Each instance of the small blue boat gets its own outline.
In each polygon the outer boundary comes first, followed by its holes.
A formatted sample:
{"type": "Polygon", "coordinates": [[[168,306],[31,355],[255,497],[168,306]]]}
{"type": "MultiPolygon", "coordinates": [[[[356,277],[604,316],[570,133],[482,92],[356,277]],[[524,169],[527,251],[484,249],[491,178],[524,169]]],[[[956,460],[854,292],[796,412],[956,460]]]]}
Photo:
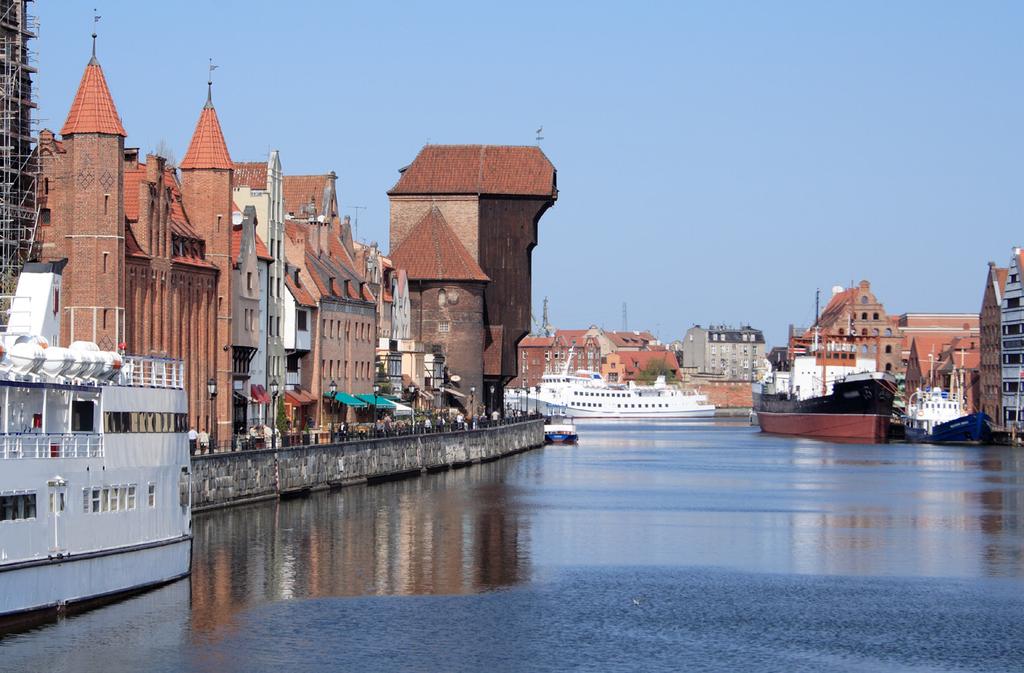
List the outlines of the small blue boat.
{"type": "Polygon", "coordinates": [[[544,428],[545,442],[549,444],[575,444],[578,440],[575,425],[572,418],[565,416],[552,416],[545,420],[544,428]]]}
{"type": "Polygon", "coordinates": [[[992,442],[992,422],[989,416],[983,412],[975,412],[952,420],[934,425],[929,430],[906,425],[906,440],[911,442],[926,443],[977,443],[986,444],[992,442]]]}
{"type": "Polygon", "coordinates": [[[911,396],[904,419],[906,441],[910,442],[931,443],[990,443],[992,439],[992,421],[984,412],[965,413],[965,399],[955,391],[945,391],[937,386],[918,391],[911,396]]]}

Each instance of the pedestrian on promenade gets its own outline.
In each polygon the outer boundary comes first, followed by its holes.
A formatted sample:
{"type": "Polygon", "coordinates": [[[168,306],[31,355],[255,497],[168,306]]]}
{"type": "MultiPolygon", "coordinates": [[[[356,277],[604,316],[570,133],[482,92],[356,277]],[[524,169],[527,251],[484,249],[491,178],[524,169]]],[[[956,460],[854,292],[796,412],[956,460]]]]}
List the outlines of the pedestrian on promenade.
{"type": "Polygon", "coordinates": [[[491,419],[492,423],[496,424],[498,423],[500,419],[500,415],[498,410],[494,409],[491,414],[491,419]]]}
{"type": "Polygon", "coordinates": [[[431,426],[431,421],[429,416],[424,419],[423,423],[424,433],[430,433],[432,429],[431,426]]]}
{"type": "Polygon", "coordinates": [[[188,432],[188,436],[190,455],[195,455],[197,446],[198,433],[194,427],[191,427],[188,432]]]}
{"type": "Polygon", "coordinates": [[[200,454],[209,453],[209,435],[205,429],[198,433],[198,442],[199,450],[200,454]]]}
{"type": "Polygon", "coordinates": [[[464,430],[464,418],[463,413],[459,412],[456,417],[456,427],[460,430],[464,430]]]}
{"type": "Polygon", "coordinates": [[[348,426],[347,421],[343,420],[340,425],[340,429],[341,441],[347,441],[348,437],[348,426]]]}

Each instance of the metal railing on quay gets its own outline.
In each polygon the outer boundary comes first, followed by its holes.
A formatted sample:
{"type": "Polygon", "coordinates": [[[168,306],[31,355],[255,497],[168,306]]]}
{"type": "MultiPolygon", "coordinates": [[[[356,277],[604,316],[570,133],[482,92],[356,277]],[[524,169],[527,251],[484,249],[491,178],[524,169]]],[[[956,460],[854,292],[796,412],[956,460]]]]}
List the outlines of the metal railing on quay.
{"type": "Polygon", "coordinates": [[[102,436],[91,434],[40,434],[24,433],[0,436],[0,458],[7,459],[84,458],[97,458],[104,456],[102,436]]]}
{"type": "MultiPolygon", "coordinates": [[[[309,446],[342,444],[348,442],[371,440],[385,440],[391,438],[461,432],[468,432],[518,424],[540,419],[542,415],[532,413],[519,416],[495,419],[481,417],[465,420],[461,423],[430,419],[429,424],[425,420],[367,423],[353,423],[341,428],[285,432],[277,436],[273,443],[269,437],[255,437],[238,434],[229,440],[218,442],[213,453],[260,450],[274,448],[289,448],[309,446]]],[[[209,452],[199,447],[200,454],[209,452]]]]}

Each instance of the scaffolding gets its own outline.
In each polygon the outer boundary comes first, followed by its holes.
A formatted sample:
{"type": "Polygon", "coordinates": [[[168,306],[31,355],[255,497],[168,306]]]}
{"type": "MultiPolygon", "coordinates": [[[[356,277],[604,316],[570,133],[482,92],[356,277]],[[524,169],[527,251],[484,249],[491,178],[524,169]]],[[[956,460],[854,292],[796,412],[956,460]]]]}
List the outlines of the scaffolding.
{"type": "Polygon", "coordinates": [[[38,29],[37,19],[28,13],[28,0],[0,0],[0,128],[0,326],[7,323],[9,307],[23,264],[37,256],[36,229],[38,218],[36,195],[37,158],[34,151],[37,135],[33,120],[33,111],[36,107],[33,95],[32,78],[36,72],[34,57],[28,42],[35,37],[38,29]]]}

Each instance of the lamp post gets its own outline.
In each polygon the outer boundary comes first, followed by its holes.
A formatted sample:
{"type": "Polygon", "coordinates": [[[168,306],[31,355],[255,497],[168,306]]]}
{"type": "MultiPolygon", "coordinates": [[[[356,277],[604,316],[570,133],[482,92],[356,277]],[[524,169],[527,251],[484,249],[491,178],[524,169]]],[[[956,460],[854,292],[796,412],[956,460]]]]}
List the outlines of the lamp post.
{"type": "Polygon", "coordinates": [[[470,407],[469,412],[471,416],[475,415],[475,393],[476,389],[475,386],[470,386],[470,407]]]}
{"type": "Polygon", "coordinates": [[[269,382],[273,411],[273,419],[274,425],[268,425],[271,435],[271,448],[276,450],[276,433],[277,411],[277,397],[280,391],[280,384],[278,379],[276,376],[269,382]]]}
{"type": "Polygon", "coordinates": [[[416,408],[416,392],[417,390],[415,385],[410,385],[408,389],[409,391],[410,401],[411,401],[414,413],[416,408]]]}
{"type": "Polygon", "coordinates": [[[210,453],[214,452],[217,445],[217,431],[216,412],[215,399],[217,395],[217,384],[215,378],[209,378],[207,382],[207,386],[211,410],[210,416],[211,422],[211,431],[210,446],[207,448],[210,453]]]}
{"type": "Polygon", "coordinates": [[[492,412],[496,408],[494,401],[495,387],[492,383],[489,387],[489,400],[487,412],[489,418],[492,412]]]}
{"type": "Polygon", "coordinates": [[[378,409],[377,401],[378,395],[380,388],[376,383],[373,387],[374,402],[373,409],[374,430],[376,433],[377,417],[377,407],[378,409]]]}
{"type": "Polygon", "coordinates": [[[333,435],[336,425],[336,406],[337,400],[335,396],[337,391],[337,386],[336,381],[332,379],[329,385],[329,390],[331,395],[332,405],[332,421],[331,425],[332,431],[332,442],[333,440],[333,435]]]}

